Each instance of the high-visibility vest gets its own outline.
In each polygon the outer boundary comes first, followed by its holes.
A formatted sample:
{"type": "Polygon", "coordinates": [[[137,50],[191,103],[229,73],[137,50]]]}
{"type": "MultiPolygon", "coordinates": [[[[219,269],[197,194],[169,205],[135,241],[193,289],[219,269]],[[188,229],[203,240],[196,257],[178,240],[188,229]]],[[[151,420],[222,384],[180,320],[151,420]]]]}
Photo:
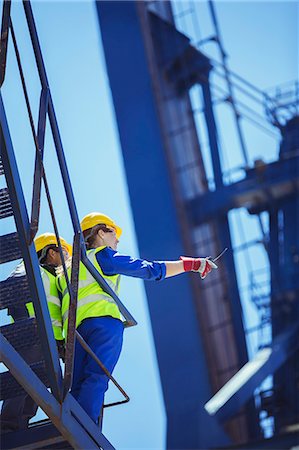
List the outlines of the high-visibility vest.
{"type": "MultiPolygon", "coordinates": [[[[41,275],[44,287],[48,305],[51,320],[55,339],[58,340],[63,340],[62,325],[61,302],[56,284],[56,277],[46,270],[41,269],[41,275]]],[[[31,317],[35,317],[34,307],[32,302],[27,302],[26,307],[30,318],[31,317]]]]}
{"type": "MultiPolygon", "coordinates": [[[[106,293],[92,275],[91,275],[82,262],[80,262],[79,270],[77,308],[76,323],[76,328],[80,325],[84,319],[96,317],[110,316],[114,318],[121,319],[121,314],[117,305],[112,297],[106,293]]],[[[96,256],[102,250],[107,247],[105,246],[86,251],[89,259],[118,297],[119,295],[120,274],[109,276],[105,275],[97,261],[96,256]]],[[[56,278],[58,289],[62,294],[62,315],[64,335],[66,336],[68,323],[69,298],[69,294],[65,277],[62,275],[56,278]]],[[[68,269],[69,280],[71,276],[71,269],[68,269]]]]}
{"type": "MultiPolygon", "coordinates": [[[[56,284],[56,277],[45,269],[41,268],[41,275],[48,304],[49,312],[53,328],[54,336],[56,340],[63,340],[62,327],[61,302],[56,284]]],[[[11,275],[12,278],[17,278],[17,277],[26,275],[25,268],[23,260],[14,270],[11,275]]],[[[30,317],[35,317],[34,307],[32,302],[25,303],[29,316],[30,317]]],[[[14,321],[12,317],[12,322],[14,321]]]]}

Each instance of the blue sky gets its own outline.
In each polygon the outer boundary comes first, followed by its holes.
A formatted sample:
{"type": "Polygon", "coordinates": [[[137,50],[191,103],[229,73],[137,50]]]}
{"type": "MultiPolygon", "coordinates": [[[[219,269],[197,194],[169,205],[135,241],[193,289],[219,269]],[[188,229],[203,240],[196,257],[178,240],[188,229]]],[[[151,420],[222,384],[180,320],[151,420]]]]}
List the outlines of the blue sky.
{"type": "MultiPolygon", "coordinates": [[[[104,59],[95,7],[92,1],[61,2],[33,1],[34,13],[71,179],[80,218],[91,211],[98,210],[112,216],[124,230],[119,248],[121,252],[138,256],[138,251],[116,124],[104,59]]],[[[105,416],[104,432],[117,449],[163,449],[165,436],[165,415],[143,283],[135,279],[123,278],[121,297],[139,323],[137,327],[127,330],[122,355],[115,372],[115,377],[129,394],[132,400],[129,404],[110,409],[105,416]]],[[[229,64],[231,69],[262,89],[266,89],[298,78],[298,4],[294,2],[232,2],[220,1],[215,3],[225,48],[229,55],[229,64]]],[[[10,45],[6,78],[2,89],[7,114],[29,209],[32,190],[34,151],[28,120],[24,119],[25,109],[14,56],[10,45]]],[[[37,118],[40,87],[29,42],[28,33],[24,25],[24,15],[21,3],[17,2],[12,5],[12,16],[21,52],[34,118],[37,118]]],[[[48,132],[46,140],[45,164],[59,227],[60,234],[68,240],[72,240],[72,231],[55,157],[52,140],[48,132]]],[[[277,139],[256,131],[250,124],[244,124],[246,131],[252,159],[262,156],[268,160],[274,159],[278,151],[277,139]]],[[[235,138],[229,126],[220,129],[223,146],[230,159],[229,167],[242,164],[242,159],[236,148],[235,138]]],[[[201,39],[210,34],[211,26],[205,1],[196,2],[198,25],[201,39]]],[[[40,232],[52,231],[45,198],[43,198],[40,227],[40,232]]],[[[4,219],[1,234],[14,231],[12,219],[4,219]]],[[[228,124],[227,111],[224,107],[217,115],[221,124],[228,124]]],[[[201,49],[216,59],[217,55],[212,45],[208,44],[201,49]]],[[[190,18],[181,23],[190,34],[194,34],[190,18]]],[[[181,11],[192,2],[187,1],[176,4],[176,11],[181,11]]],[[[5,278],[11,266],[1,267],[1,279],[5,278]]],[[[112,390],[108,399],[116,398],[117,394],[112,390]]],[[[234,242],[242,241],[235,232],[234,242]]]]}

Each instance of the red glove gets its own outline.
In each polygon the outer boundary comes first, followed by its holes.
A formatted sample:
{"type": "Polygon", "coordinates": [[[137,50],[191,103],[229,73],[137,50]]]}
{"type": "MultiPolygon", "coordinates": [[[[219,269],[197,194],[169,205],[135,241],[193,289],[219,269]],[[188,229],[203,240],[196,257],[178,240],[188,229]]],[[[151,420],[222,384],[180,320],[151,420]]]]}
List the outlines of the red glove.
{"type": "Polygon", "coordinates": [[[217,269],[217,265],[214,262],[207,258],[194,258],[181,256],[180,259],[183,261],[184,271],[187,272],[191,271],[198,272],[203,280],[212,269],[217,269]]]}

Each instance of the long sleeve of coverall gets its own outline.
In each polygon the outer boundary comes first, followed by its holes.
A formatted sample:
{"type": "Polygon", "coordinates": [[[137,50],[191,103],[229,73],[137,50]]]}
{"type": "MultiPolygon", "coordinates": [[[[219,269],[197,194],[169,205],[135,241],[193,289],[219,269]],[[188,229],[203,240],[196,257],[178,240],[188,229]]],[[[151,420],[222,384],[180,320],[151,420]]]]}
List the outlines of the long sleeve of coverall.
{"type": "Polygon", "coordinates": [[[154,280],[159,281],[164,279],[166,275],[166,266],[164,262],[152,261],[152,262],[132,257],[127,255],[123,255],[108,247],[107,247],[96,254],[97,260],[104,274],[109,276],[117,274],[149,280],[154,280]]]}

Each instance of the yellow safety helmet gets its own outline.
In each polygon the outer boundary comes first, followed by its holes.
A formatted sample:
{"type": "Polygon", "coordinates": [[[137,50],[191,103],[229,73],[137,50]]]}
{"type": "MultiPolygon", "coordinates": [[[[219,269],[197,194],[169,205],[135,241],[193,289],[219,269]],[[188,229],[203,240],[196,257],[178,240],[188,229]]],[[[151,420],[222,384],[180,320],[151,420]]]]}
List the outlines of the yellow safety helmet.
{"type": "Polygon", "coordinates": [[[112,228],[115,230],[117,238],[119,238],[120,237],[122,233],[122,229],[108,216],[104,214],[98,212],[94,212],[87,215],[82,219],[81,224],[82,231],[84,231],[92,228],[96,225],[103,224],[112,228]]]}
{"type": "MultiPolygon", "coordinates": [[[[39,236],[34,240],[36,251],[37,253],[43,249],[44,248],[50,245],[54,245],[58,246],[56,235],[52,233],[44,233],[39,236]]],[[[62,246],[62,247],[66,248],[66,249],[71,257],[72,254],[72,246],[65,241],[66,240],[61,237],[60,238],[60,242],[62,246]]]]}

